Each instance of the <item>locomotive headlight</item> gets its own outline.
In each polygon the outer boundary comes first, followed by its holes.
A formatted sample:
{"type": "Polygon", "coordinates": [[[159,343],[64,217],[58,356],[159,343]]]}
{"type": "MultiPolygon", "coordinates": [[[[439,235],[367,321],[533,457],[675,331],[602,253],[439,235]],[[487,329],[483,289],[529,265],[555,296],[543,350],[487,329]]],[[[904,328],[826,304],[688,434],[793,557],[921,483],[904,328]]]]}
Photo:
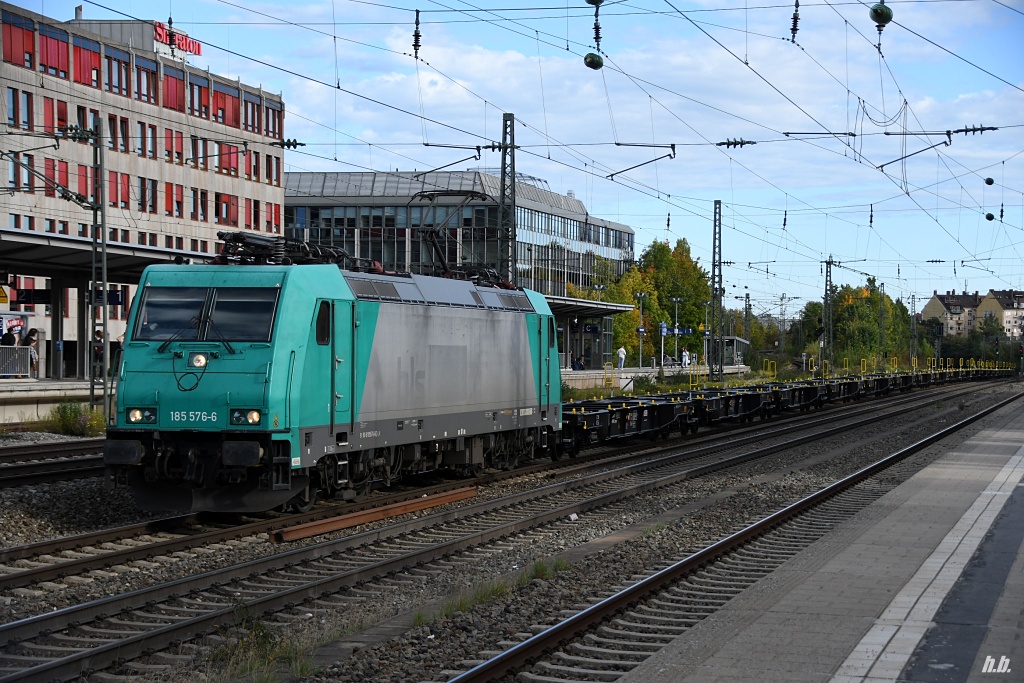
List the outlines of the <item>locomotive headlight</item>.
{"type": "Polygon", "coordinates": [[[252,410],[236,409],[231,411],[231,423],[237,425],[249,424],[250,425],[259,425],[261,422],[261,414],[259,410],[251,409],[252,410]]]}
{"type": "Polygon", "coordinates": [[[189,360],[189,365],[195,368],[199,368],[200,369],[205,368],[208,362],[209,358],[206,353],[193,353],[189,360]]]}
{"type": "Polygon", "coordinates": [[[142,409],[136,408],[129,409],[127,414],[129,422],[134,424],[141,423],[150,424],[156,422],[156,413],[153,409],[145,408],[142,409]]]}

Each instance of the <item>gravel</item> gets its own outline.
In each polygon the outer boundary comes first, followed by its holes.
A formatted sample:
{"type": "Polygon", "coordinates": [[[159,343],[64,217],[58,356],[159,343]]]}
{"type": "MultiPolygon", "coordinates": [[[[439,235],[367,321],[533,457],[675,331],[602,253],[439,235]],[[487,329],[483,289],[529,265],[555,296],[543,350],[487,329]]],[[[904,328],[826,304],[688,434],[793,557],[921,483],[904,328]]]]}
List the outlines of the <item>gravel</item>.
{"type": "MultiPolygon", "coordinates": [[[[280,671],[309,683],[447,680],[446,671],[486,650],[502,649],[502,641],[517,641],[534,626],[558,621],[561,610],[575,610],[629,582],[630,577],[682,557],[772,511],[782,507],[897,448],[917,440],[937,421],[951,423],[1021,389],[1017,383],[997,386],[951,405],[931,409],[927,420],[919,413],[879,421],[878,425],[813,446],[795,449],[732,472],[690,481],[630,501],[615,510],[585,514],[502,542],[496,551],[449,559],[452,568],[398,585],[368,585],[349,595],[357,600],[351,607],[323,609],[308,604],[261,621],[276,649],[273,656],[252,648],[252,634],[236,630],[226,634],[234,646],[182,646],[179,653],[202,653],[188,669],[146,675],[150,680],[185,681],[253,670],[253,655],[264,669],[280,671]],[[418,613],[421,625],[383,643],[358,650],[312,673],[311,645],[349,634],[393,615],[418,613]],[[634,524],[640,530],[630,539],[553,571],[550,560],[583,544],[634,524]],[[464,590],[468,574],[477,586],[505,586],[487,600],[461,610],[441,608],[464,590]],[[722,491],[734,493],[675,522],[653,524],[651,518],[722,491]],[[529,574],[538,560],[548,560],[546,573],[529,574]]],[[[92,479],[0,490],[0,523],[5,547],[140,521],[151,517],[140,512],[127,492],[109,490],[102,479],[92,479]]],[[[87,584],[46,591],[44,595],[0,594],[0,619],[8,620],[241,561],[274,552],[267,543],[240,542],[214,554],[186,553],[152,567],[128,567],[115,578],[98,578],[87,584]]],[[[53,436],[0,435],[0,445],[53,436]]],[[[535,480],[495,488],[494,496],[537,484],[535,480]]],[[[914,457],[921,462],[931,461],[939,448],[914,457]]]]}

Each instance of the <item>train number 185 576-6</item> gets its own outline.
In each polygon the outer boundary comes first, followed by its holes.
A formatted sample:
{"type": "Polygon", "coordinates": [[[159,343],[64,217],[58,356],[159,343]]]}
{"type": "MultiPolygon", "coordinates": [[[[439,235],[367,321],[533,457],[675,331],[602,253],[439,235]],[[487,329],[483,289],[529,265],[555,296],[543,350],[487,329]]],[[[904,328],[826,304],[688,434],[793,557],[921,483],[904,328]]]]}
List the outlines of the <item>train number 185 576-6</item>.
{"type": "Polygon", "coordinates": [[[194,422],[217,421],[217,412],[195,411],[171,411],[170,416],[171,420],[177,422],[194,422]]]}

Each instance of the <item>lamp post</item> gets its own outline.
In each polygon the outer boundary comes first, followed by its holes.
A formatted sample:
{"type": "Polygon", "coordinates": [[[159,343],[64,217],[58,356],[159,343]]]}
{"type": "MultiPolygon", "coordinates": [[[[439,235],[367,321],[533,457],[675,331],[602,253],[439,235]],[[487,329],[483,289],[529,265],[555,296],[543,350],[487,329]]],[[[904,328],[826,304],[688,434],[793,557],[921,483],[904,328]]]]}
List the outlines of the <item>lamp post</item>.
{"type": "Polygon", "coordinates": [[[675,358],[677,363],[679,362],[678,341],[679,332],[678,331],[678,305],[684,301],[684,299],[680,297],[670,297],[669,301],[675,304],[674,324],[675,336],[675,358]]]}
{"type": "Polygon", "coordinates": [[[607,290],[607,285],[596,284],[592,286],[593,290],[597,291],[598,301],[601,301],[601,292],[607,290]]]}
{"type": "Polygon", "coordinates": [[[640,324],[637,329],[639,340],[639,363],[638,368],[643,369],[642,354],[642,347],[645,330],[643,323],[643,301],[648,295],[642,292],[637,292],[634,296],[639,302],[640,320],[640,324]]]}

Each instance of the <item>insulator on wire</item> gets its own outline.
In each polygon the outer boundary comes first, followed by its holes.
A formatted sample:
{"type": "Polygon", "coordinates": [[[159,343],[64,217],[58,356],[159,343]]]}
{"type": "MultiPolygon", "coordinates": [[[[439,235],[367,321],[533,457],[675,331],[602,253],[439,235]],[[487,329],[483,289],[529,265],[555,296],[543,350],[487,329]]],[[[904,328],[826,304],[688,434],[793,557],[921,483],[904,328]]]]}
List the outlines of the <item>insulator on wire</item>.
{"type": "Polygon", "coordinates": [[[878,44],[876,48],[880,50],[881,35],[885,26],[893,19],[893,10],[884,4],[884,0],[880,0],[880,2],[872,6],[869,11],[869,18],[876,23],[876,27],[878,32],[878,44]]]}
{"type": "Polygon", "coordinates": [[[418,53],[421,46],[420,18],[420,12],[417,8],[415,11],[415,29],[413,33],[413,42],[412,44],[414,52],[414,58],[418,60],[418,53]]]}
{"type": "Polygon", "coordinates": [[[795,37],[798,31],[799,15],[799,0],[795,0],[794,12],[792,18],[791,37],[791,42],[795,43],[795,37]]]}
{"type": "Polygon", "coordinates": [[[784,210],[784,217],[782,225],[784,231],[786,229],[787,223],[787,218],[788,210],[784,210]]]}
{"type": "Polygon", "coordinates": [[[869,227],[874,225],[873,224],[873,205],[874,204],[870,205],[869,222],[869,227]]]}
{"type": "Polygon", "coordinates": [[[595,7],[594,40],[596,52],[584,55],[584,63],[586,67],[596,70],[603,68],[603,59],[600,54],[601,52],[601,29],[599,21],[599,9],[604,0],[586,0],[587,3],[595,7]]]}
{"type": "Polygon", "coordinates": [[[1000,222],[1003,222],[1004,214],[1004,207],[1003,203],[1001,203],[1000,214],[999,213],[1000,222]]]}

